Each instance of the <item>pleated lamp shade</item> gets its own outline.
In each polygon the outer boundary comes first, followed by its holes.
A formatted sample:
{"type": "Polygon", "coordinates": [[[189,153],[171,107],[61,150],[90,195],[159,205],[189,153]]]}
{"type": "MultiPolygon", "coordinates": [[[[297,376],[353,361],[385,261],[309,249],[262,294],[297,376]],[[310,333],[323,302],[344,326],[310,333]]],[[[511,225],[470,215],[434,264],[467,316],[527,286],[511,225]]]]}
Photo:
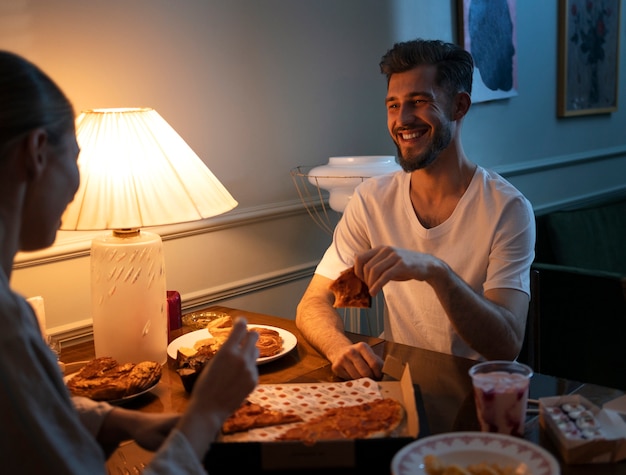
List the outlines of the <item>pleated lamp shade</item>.
{"type": "Polygon", "coordinates": [[[81,183],[73,201],[66,210],[62,218],[61,230],[89,230],[137,228],[186,222],[212,217],[230,211],[238,205],[236,201],[203,162],[177,133],[154,109],[146,108],[128,109],[98,109],[81,112],[76,122],[78,143],[81,149],[78,161],[81,183]]]}
{"type": "Polygon", "coordinates": [[[162,240],[158,234],[139,229],[144,227],[189,222],[218,215],[235,208],[237,202],[195,153],[155,110],[147,108],[129,109],[101,109],[85,111],[77,117],[77,140],[81,151],[78,158],[80,185],[74,199],[62,216],[61,230],[113,230],[93,239],[91,247],[91,295],[93,327],[96,357],[111,356],[120,363],[154,361],[164,364],[167,360],[168,329],[166,276],[162,240]]]}

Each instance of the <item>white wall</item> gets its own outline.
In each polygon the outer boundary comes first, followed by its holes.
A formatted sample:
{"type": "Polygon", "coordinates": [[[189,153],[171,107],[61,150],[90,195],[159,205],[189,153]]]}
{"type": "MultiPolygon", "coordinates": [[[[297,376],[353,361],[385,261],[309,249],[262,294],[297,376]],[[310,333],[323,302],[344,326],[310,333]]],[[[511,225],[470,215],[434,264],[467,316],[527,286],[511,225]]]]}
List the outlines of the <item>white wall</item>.
{"type": "MultiPolygon", "coordinates": [[[[165,239],[168,288],[180,290],[186,309],[217,301],[292,318],[297,302],[317,261],[330,240],[329,236],[316,227],[302,207],[288,171],[298,165],[318,165],[335,155],[396,153],[386,132],[384,104],[385,80],[378,70],[379,57],[396,41],[417,37],[456,40],[456,2],[435,0],[227,0],[113,0],[103,1],[63,0],[18,0],[0,3],[0,47],[21,53],[45,69],[63,88],[79,110],[96,107],[153,106],[182,135],[239,202],[239,207],[226,215],[203,222],[160,230],[165,239]]],[[[626,188],[626,116],[624,80],[620,86],[620,108],[613,114],[562,119],[556,117],[557,41],[557,0],[525,0],[517,2],[519,95],[510,99],[473,105],[464,127],[464,144],[470,159],[502,172],[528,196],[538,210],[626,188]]],[[[12,276],[12,286],[26,295],[44,295],[50,331],[70,336],[89,332],[89,240],[68,232],[60,234],[55,250],[21,256],[12,276]]],[[[623,56],[619,76],[626,77],[623,56]]],[[[626,55],[625,34],[619,49],[626,55]]]]}

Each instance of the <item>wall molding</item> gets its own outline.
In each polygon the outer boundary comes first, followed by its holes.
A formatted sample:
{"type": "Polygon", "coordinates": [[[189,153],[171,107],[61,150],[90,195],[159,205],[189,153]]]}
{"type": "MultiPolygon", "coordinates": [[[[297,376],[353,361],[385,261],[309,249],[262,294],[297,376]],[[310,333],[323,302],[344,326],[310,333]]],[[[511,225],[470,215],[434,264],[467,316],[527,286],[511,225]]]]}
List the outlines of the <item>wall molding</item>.
{"type": "Polygon", "coordinates": [[[626,185],[622,186],[614,187],[597,192],[580,195],[574,198],[570,198],[563,200],[554,201],[547,204],[536,206],[534,208],[536,215],[543,215],[554,211],[578,208],[597,205],[604,202],[608,202],[626,197],[626,185]]]}
{"type": "MultiPolygon", "coordinates": [[[[298,199],[261,206],[236,209],[224,215],[200,221],[160,227],[150,229],[159,233],[164,241],[183,238],[215,232],[240,226],[309,214],[310,210],[298,199]]],[[[312,276],[318,261],[304,262],[292,267],[283,268],[269,273],[253,275],[244,279],[231,281],[218,286],[196,290],[182,296],[185,312],[192,311],[227,300],[248,295],[289,284],[312,276]]],[[[622,146],[567,155],[492,168],[506,178],[541,173],[546,171],[578,166],[591,162],[616,159],[626,157],[626,146],[622,146]]],[[[59,240],[50,248],[32,253],[19,253],[13,268],[32,268],[45,264],[64,261],[89,256],[91,239],[104,231],[95,232],[60,232],[59,240]]],[[[626,196],[626,184],[590,193],[578,195],[536,206],[535,211],[537,215],[560,209],[589,205],[617,197],[626,196]]],[[[92,319],[85,319],[48,329],[49,333],[63,344],[73,344],[93,339],[92,319]]]]}
{"type": "MultiPolygon", "coordinates": [[[[299,199],[269,204],[261,206],[236,209],[223,215],[199,221],[159,227],[146,228],[161,235],[163,241],[219,231],[223,229],[300,214],[309,212],[299,199]]],[[[502,166],[490,167],[505,178],[533,174],[549,170],[577,166],[593,161],[608,160],[626,156],[626,146],[619,146],[599,149],[502,166]]],[[[18,253],[15,260],[14,269],[23,268],[80,257],[89,256],[91,239],[105,231],[82,232],[74,231],[59,231],[56,243],[44,250],[27,253],[18,253]]],[[[582,196],[541,206],[537,210],[544,212],[603,196],[607,193],[603,192],[596,195],[582,196]]]]}
{"type": "Polygon", "coordinates": [[[221,301],[249,294],[303,279],[311,277],[318,263],[318,260],[264,274],[259,274],[249,278],[231,282],[220,286],[215,286],[209,289],[188,293],[181,296],[182,301],[185,303],[184,308],[185,312],[197,310],[198,308],[216,304],[221,301]]]}
{"type": "MultiPolygon", "coordinates": [[[[169,240],[182,238],[219,231],[224,229],[247,225],[257,222],[269,221],[278,218],[283,218],[308,213],[299,199],[285,202],[275,203],[262,206],[236,209],[226,214],[204,220],[178,224],[146,228],[146,230],[159,234],[164,242],[169,240]]],[[[104,229],[99,231],[59,231],[56,242],[50,247],[39,251],[18,253],[14,265],[15,269],[23,268],[88,256],[93,238],[106,232],[104,229]]]]}
{"type": "Polygon", "coordinates": [[[526,175],[561,168],[576,166],[590,162],[613,159],[626,156],[626,146],[618,146],[601,149],[590,150],[571,154],[563,155],[542,159],[508,165],[491,167],[495,171],[504,177],[509,178],[515,176],[526,175]]]}
{"type": "MultiPolygon", "coordinates": [[[[208,306],[215,305],[222,301],[250,294],[304,279],[312,276],[317,265],[318,261],[305,263],[265,274],[259,274],[249,278],[231,282],[220,286],[216,286],[199,291],[182,294],[181,299],[183,303],[183,313],[195,311],[208,306]]],[[[72,323],[47,329],[48,334],[57,340],[63,346],[69,346],[88,341],[93,340],[93,328],[91,318],[72,323]]]]}

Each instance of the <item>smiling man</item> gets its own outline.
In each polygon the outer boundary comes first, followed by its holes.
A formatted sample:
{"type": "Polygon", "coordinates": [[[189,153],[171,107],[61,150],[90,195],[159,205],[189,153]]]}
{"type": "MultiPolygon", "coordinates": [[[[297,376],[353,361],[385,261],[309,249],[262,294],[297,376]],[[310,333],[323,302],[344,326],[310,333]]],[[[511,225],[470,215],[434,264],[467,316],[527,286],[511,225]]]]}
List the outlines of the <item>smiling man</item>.
{"type": "Polygon", "coordinates": [[[381,376],[382,360],[364,343],[353,344],[345,335],[343,321],[333,306],[334,297],[328,286],[346,268],[354,266],[356,275],[368,285],[371,296],[383,290],[386,306],[383,337],[397,342],[474,359],[514,359],[521,350],[529,301],[529,269],[534,257],[535,225],[532,207],[523,195],[499,175],[481,167],[467,157],[461,144],[461,125],[471,105],[473,61],[469,53],[456,45],[434,40],[416,40],[396,44],[383,57],[379,67],[387,79],[386,107],[388,131],[397,148],[401,171],[367,180],[356,189],[335,231],[332,243],[324,255],[297,309],[296,323],[306,339],[331,361],[334,373],[345,379],[381,376]]]}

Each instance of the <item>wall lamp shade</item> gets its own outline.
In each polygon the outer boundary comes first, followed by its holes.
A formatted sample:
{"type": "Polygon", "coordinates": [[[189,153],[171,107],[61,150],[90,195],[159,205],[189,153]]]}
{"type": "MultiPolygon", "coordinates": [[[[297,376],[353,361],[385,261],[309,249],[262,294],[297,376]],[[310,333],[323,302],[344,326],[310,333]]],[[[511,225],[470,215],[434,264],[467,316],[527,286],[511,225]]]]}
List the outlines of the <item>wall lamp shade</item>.
{"type": "Polygon", "coordinates": [[[76,133],[80,151],[78,162],[80,173],[80,186],[74,198],[63,214],[60,230],[113,230],[95,238],[91,247],[91,287],[92,315],[96,356],[112,356],[121,363],[151,360],[164,364],[167,359],[168,332],[165,269],[161,237],[157,234],[139,228],[200,220],[224,213],[237,206],[237,202],[188,145],[154,109],[146,108],[96,109],[82,112],[76,120],[76,133]]]}

